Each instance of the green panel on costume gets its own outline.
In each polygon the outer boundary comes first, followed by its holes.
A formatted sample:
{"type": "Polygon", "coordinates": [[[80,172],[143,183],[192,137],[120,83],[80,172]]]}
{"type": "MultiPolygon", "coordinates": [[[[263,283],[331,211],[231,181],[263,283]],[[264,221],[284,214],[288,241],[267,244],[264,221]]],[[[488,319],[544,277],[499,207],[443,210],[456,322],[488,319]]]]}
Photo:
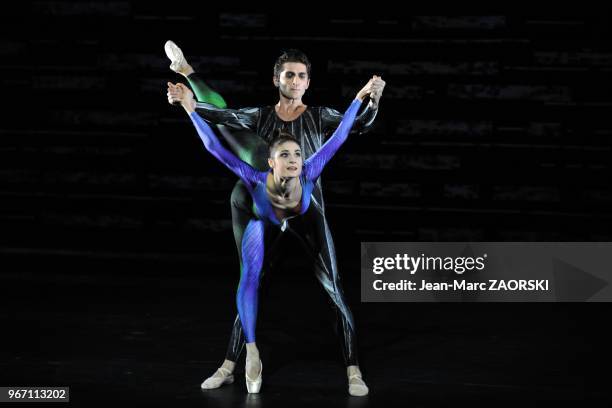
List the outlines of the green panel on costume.
{"type": "MultiPolygon", "coordinates": [[[[261,171],[269,169],[267,161],[268,153],[268,147],[266,142],[258,135],[255,132],[247,130],[237,130],[233,129],[230,131],[223,125],[216,126],[231,150],[242,160],[261,171]]],[[[193,74],[186,77],[196,97],[197,101],[210,104],[218,108],[224,109],[228,106],[221,95],[211,89],[202,79],[199,74],[193,74]]]]}
{"type": "Polygon", "coordinates": [[[221,95],[214,91],[205,83],[201,79],[199,75],[189,75],[187,79],[196,96],[197,101],[211,104],[219,108],[226,108],[227,104],[221,95]]]}

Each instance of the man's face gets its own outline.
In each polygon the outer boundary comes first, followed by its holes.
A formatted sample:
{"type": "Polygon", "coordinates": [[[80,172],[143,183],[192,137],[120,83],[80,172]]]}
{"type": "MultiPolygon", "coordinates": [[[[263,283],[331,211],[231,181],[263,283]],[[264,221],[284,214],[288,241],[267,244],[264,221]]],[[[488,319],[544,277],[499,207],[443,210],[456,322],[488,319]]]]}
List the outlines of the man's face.
{"type": "Polygon", "coordinates": [[[305,92],[309,86],[309,79],[306,66],[305,64],[297,62],[288,62],[283,64],[283,68],[278,78],[274,78],[274,84],[279,87],[279,90],[284,97],[288,99],[301,99],[305,92]]]}
{"type": "Polygon", "coordinates": [[[270,167],[273,169],[274,173],[280,177],[299,177],[302,171],[303,161],[300,146],[296,143],[292,141],[287,141],[277,145],[272,152],[272,156],[268,160],[270,167]]]}

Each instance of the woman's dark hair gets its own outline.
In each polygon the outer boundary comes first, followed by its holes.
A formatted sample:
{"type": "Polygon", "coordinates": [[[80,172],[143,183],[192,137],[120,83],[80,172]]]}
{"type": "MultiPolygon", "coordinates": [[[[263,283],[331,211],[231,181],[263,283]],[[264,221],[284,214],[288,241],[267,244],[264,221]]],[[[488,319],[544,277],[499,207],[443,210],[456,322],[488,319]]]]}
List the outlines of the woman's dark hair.
{"type": "Polygon", "coordinates": [[[296,143],[301,149],[300,143],[294,135],[288,132],[281,129],[277,129],[273,131],[273,135],[268,144],[269,157],[272,157],[272,153],[275,147],[279,144],[289,141],[296,143]]]}
{"type": "Polygon", "coordinates": [[[301,51],[296,49],[288,49],[283,52],[277,59],[274,66],[274,77],[278,79],[283,68],[283,64],[288,62],[301,63],[305,65],[307,70],[308,77],[310,78],[311,72],[311,64],[309,60],[305,54],[301,51]]]}

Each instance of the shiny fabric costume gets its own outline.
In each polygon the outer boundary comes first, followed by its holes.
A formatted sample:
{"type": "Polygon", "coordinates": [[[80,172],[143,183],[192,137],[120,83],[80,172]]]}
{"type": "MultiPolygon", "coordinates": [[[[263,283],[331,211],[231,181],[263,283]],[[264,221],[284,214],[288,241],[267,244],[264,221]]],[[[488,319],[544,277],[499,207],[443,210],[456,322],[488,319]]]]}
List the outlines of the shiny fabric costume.
{"type": "MultiPolygon", "coordinates": [[[[250,220],[244,233],[242,244],[242,266],[241,277],[236,299],[240,318],[247,342],[255,342],[255,330],[258,306],[258,295],[260,276],[262,270],[264,255],[264,237],[266,225],[271,223],[283,229],[288,218],[278,219],[267,193],[267,182],[270,171],[259,171],[238,158],[221,144],[212,130],[194,111],[190,116],[207,150],[237,175],[245,185],[253,199],[255,212],[257,219],[250,220]]],[[[302,194],[300,198],[299,215],[303,215],[310,208],[311,196],[315,184],[325,166],[346,139],[355,119],[356,114],[361,104],[360,100],[354,100],[346,112],[342,121],[330,139],[316,152],[303,163],[303,169],[299,178],[302,189],[302,194]]]]}
{"type": "MultiPolygon", "coordinates": [[[[328,134],[338,127],[342,119],[342,114],[335,110],[323,107],[309,107],[295,120],[288,122],[282,121],[275,112],[274,106],[233,110],[220,108],[226,105],[221,97],[209,89],[197,74],[192,74],[187,78],[199,101],[196,111],[203,118],[210,123],[218,125],[219,132],[237,156],[257,169],[263,170],[268,168],[267,161],[268,154],[267,141],[276,129],[282,129],[291,133],[300,141],[303,156],[306,160],[320,148],[328,134]],[[217,106],[202,102],[215,102],[217,106]]],[[[324,205],[320,179],[317,179],[313,187],[309,210],[306,214],[308,221],[301,224],[310,232],[308,242],[315,259],[315,275],[329,296],[337,312],[338,322],[342,336],[342,351],[346,365],[358,365],[354,323],[351,311],[346,303],[337,268],[335,252],[331,233],[324,215],[324,205]]],[[[248,189],[243,181],[238,181],[232,192],[232,218],[234,234],[241,263],[241,277],[244,273],[243,252],[245,248],[244,236],[251,220],[255,218],[253,201],[248,189]]],[[[226,356],[228,360],[237,361],[245,343],[245,339],[239,313],[235,320],[226,356]]],[[[356,117],[353,130],[363,132],[372,126],[377,110],[368,106],[356,117]]]]}

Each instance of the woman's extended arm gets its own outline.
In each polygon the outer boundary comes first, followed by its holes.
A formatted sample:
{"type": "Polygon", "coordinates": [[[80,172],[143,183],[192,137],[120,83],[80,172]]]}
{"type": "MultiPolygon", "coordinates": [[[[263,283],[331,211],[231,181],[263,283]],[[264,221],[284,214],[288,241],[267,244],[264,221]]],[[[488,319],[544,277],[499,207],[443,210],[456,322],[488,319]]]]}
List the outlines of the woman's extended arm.
{"type": "Polygon", "coordinates": [[[344,142],[347,138],[350,131],[355,121],[357,112],[364,98],[372,92],[375,78],[369,80],[367,84],[358,92],[355,98],[343,116],[343,118],[335,132],[333,134],[318,151],[313,154],[304,164],[304,174],[307,180],[314,180],[318,178],[325,166],[344,142]]]}

